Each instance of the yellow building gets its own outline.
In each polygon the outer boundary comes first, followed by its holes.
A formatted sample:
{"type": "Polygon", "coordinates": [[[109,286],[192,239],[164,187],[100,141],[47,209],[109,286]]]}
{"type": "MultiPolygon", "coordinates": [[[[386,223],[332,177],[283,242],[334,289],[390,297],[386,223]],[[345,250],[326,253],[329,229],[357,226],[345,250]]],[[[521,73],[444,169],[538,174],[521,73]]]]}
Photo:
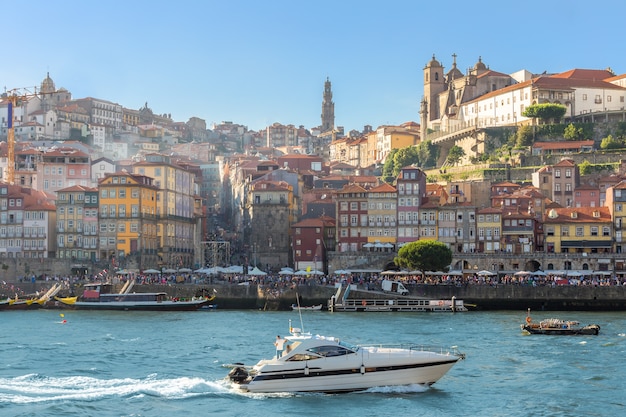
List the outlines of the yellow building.
{"type": "Polygon", "coordinates": [[[373,157],[372,163],[384,163],[387,156],[393,149],[400,149],[419,144],[420,138],[419,125],[412,123],[407,123],[400,126],[382,126],[368,134],[368,154],[373,157]]]}
{"type": "Polygon", "coordinates": [[[613,238],[613,224],[610,212],[608,207],[579,207],[575,208],[550,208],[544,221],[545,245],[546,251],[553,253],[593,253],[612,252],[613,238]]]}
{"type": "Polygon", "coordinates": [[[161,266],[166,268],[195,267],[197,262],[196,253],[200,251],[197,246],[199,242],[200,218],[196,212],[196,196],[198,196],[195,172],[173,163],[169,157],[161,154],[149,154],[144,161],[136,163],[133,167],[134,173],[154,178],[154,185],[158,188],[156,202],[157,228],[159,254],[161,266]]]}
{"type": "Polygon", "coordinates": [[[157,257],[157,188],[150,177],[126,172],[117,172],[105,175],[99,182],[98,188],[99,196],[99,243],[100,259],[110,261],[113,267],[129,267],[131,262],[140,270],[156,267],[157,257]]]}
{"type": "Polygon", "coordinates": [[[384,183],[368,190],[367,196],[368,202],[368,209],[367,213],[368,219],[368,223],[367,242],[376,248],[378,244],[381,249],[391,249],[390,244],[396,247],[397,241],[397,222],[396,218],[397,214],[397,191],[395,187],[386,183],[384,183]]]}
{"type": "Polygon", "coordinates": [[[477,218],[478,252],[490,253],[500,252],[501,247],[502,213],[502,209],[488,207],[478,211],[477,218]]]}

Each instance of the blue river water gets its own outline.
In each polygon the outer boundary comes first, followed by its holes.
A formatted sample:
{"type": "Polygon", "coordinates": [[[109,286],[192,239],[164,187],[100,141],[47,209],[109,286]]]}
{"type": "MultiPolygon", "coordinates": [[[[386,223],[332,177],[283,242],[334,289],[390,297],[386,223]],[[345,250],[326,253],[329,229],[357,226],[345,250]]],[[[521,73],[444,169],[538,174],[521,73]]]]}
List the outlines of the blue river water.
{"type": "Polygon", "coordinates": [[[0,312],[2,331],[0,339],[0,416],[73,416],[258,416],[280,415],[392,416],[405,415],[440,416],[626,416],[626,312],[534,312],[535,320],[554,317],[601,325],[600,336],[526,336],[519,330],[526,313],[512,311],[449,313],[348,313],[302,312],[302,318],[295,312],[217,311],[177,312],[92,312],[49,310],[0,312]],[[385,387],[349,394],[243,394],[230,388],[224,379],[229,370],[223,365],[235,362],[250,364],[274,354],[273,340],[288,331],[289,321],[311,333],[338,337],[355,344],[409,342],[456,347],[468,357],[458,363],[436,384],[429,388],[417,386],[394,388],[385,387]]]}

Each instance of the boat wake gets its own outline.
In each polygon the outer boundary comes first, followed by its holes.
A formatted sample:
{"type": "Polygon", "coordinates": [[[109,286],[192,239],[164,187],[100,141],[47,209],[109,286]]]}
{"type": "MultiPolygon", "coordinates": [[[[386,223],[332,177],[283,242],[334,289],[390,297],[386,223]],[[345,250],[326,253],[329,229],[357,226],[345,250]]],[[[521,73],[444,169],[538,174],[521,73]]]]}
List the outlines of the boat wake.
{"type": "Polygon", "coordinates": [[[100,379],[82,376],[56,377],[49,377],[38,374],[31,374],[12,378],[0,378],[0,404],[18,404],[41,403],[63,400],[93,401],[118,397],[125,398],[141,398],[146,396],[171,399],[180,399],[217,394],[226,394],[230,391],[218,382],[210,381],[196,377],[185,377],[160,379],[154,374],[142,379],[127,378],[117,379],[100,379]]]}
{"type": "Polygon", "coordinates": [[[398,386],[384,386],[372,388],[360,392],[365,393],[374,393],[395,394],[418,393],[426,392],[430,389],[428,386],[417,384],[410,384],[412,385],[398,386]]]}

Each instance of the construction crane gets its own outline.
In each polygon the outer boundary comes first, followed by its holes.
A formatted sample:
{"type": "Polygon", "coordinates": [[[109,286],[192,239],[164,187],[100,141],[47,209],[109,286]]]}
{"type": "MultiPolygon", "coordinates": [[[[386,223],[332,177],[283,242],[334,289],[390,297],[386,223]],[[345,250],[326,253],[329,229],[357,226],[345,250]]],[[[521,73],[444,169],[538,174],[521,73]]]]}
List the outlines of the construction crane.
{"type": "Polygon", "coordinates": [[[31,98],[41,96],[37,92],[37,87],[33,87],[32,89],[28,88],[16,89],[5,91],[5,97],[8,101],[8,110],[7,141],[7,175],[6,182],[10,184],[14,184],[15,170],[16,161],[15,160],[15,141],[13,121],[13,108],[21,106],[22,102],[28,101],[31,98]]]}

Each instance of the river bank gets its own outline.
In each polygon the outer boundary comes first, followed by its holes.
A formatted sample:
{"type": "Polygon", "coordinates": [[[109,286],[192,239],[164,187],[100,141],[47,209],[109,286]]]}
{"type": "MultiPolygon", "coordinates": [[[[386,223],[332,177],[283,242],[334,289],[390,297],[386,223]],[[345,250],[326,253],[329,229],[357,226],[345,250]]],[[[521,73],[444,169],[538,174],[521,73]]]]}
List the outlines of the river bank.
{"type": "MultiPolygon", "coordinates": [[[[404,284],[410,292],[409,297],[436,299],[449,299],[453,297],[464,301],[465,305],[478,310],[525,310],[529,308],[536,310],[552,311],[556,310],[587,311],[626,311],[626,286],[540,286],[505,284],[489,285],[444,285],[404,284]]],[[[337,287],[318,285],[297,285],[281,286],[252,284],[242,285],[222,283],[212,284],[148,284],[136,285],[132,291],[139,292],[164,291],[171,296],[181,298],[192,297],[199,294],[216,292],[215,304],[221,309],[290,310],[292,305],[299,299],[302,306],[322,304],[326,308],[328,301],[337,291],[337,287]]],[[[400,296],[374,291],[368,291],[360,286],[353,286],[348,298],[361,299],[392,299],[400,296]]],[[[21,290],[27,293],[45,292],[52,283],[21,283],[21,290]]],[[[80,295],[80,285],[75,290],[80,295]]]]}

